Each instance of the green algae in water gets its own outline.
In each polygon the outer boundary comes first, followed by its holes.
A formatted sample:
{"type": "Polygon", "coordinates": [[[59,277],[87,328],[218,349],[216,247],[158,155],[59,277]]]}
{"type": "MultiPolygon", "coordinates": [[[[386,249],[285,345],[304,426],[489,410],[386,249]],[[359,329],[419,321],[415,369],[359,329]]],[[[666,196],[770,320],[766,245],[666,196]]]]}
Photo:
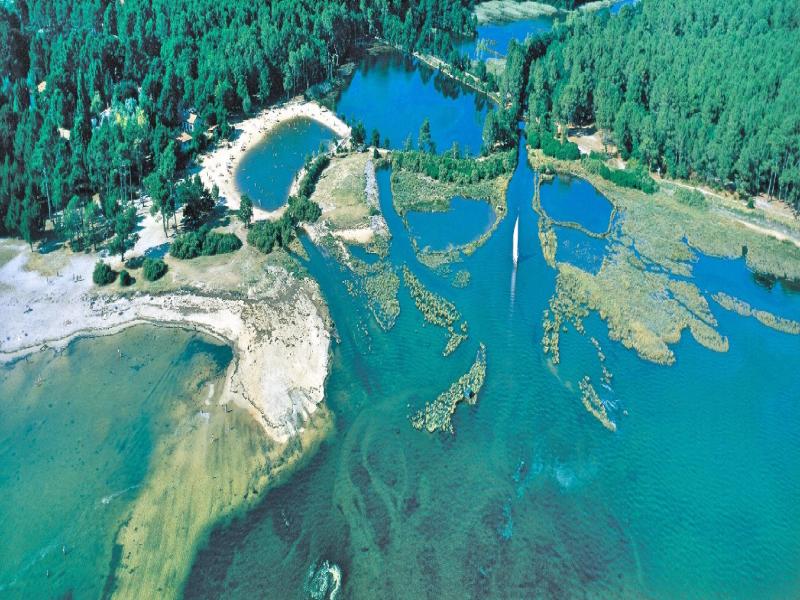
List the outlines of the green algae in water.
{"type": "Polygon", "coordinates": [[[120,551],[114,552],[115,539],[132,506],[145,487],[155,447],[162,436],[173,435],[178,424],[171,409],[176,404],[185,405],[192,416],[203,412],[194,397],[206,398],[231,359],[231,350],[205,337],[176,329],[139,326],[109,337],[79,338],[60,352],[47,350],[0,368],[0,393],[3,417],[0,421],[0,451],[4,475],[0,480],[0,592],[5,597],[54,597],[69,594],[75,597],[99,597],[120,560],[120,551]]]}
{"type": "Polygon", "coordinates": [[[464,320],[460,326],[460,332],[455,330],[454,325],[461,317],[455,305],[446,299],[435,294],[426,289],[419,279],[414,275],[407,265],[403,265],[404,281],[418,309],[422,314],[425,320],[448,331],[449,338],[442,355],[449,356],[467,337],[467,324],[464,320]]]}
{"type": "Polygon", "coordinates": [[[459,269],[455,274],[452,279],[451,284],[456,288],[465,288],[468,286],[471,279],[471,275],[469,271],[465,269],[459,269]]]}
{"type": "MultiPolygon", "coordinates": [[[[389,254],[396,269],[405,263],[434,292],[448,295],[469,322],[471,335],[485,342],[493,373],[485,379],[478,404],[454,418],[456,436],[423,435],[408,425],[409,407],[423,407],[462,375],[470,363],[440,356],[440,329],[421,326],[410,295],[400,294],[401,313],[394,328],[386,334],[343,289],[340,272],[312,251],[309,269],[319,281],[343,341],[335,346],[325,399],[337,416],[337,429],[306,466],[242,520],[217,529],[196,562],[186,589],[186,598],[303,598],[309,568],[324,559],[341,567],[343,598],[592,598],[795,597],[800,546],[800,445],[796,339],[720,310],[719,327],[732,341],[728,354],[712,353],[686,335],[672,347],[678,360],[668,368],[640,359],[636,353],[608,339],[607,326],[594,314],[583,319],[586,335],[562,335],[559,366],[543,358],[538,342],[542,313],[554,291],[554,271],[544,263],[536,237],[537,219],[531,208],[531,175],[523,163],[509,188],[509,214],[520,213],[520,261],[515,271],[511,259],[513,219],[505,220],[485,246],[463,261],[473,276],[469,288],[455,289],[418,265],[399,218],[389,212],[388,180],[381,183],[381,200],[393,237],[389,254]],[[588,372],[599,383],[598,356],[588,337],[601,341],[606,364],[615,372],[613,391],[596,389],[620,433],[610,436],[583,407],[577,382],[588,372]],[[348,335],[363,320],[370,335],[348,335]],[[625,417],[610,401],[630,412],[625,417]]],[[[755,305],[764,306],[730,286],[724,287],[755,305]]],[[[787,294],[775,296],[776,301],[797,303],[787,294]]]]}
{"type": "Polygon", "coordinates": [[[592,414],[605,428],[611,431],[616,431],[616,424],[609,419],[606,408],[592,384],[589,376],[585,376],[579,383],[579,387],[581,392],[581,399],[582,403],[588,412],[592,414]]]}

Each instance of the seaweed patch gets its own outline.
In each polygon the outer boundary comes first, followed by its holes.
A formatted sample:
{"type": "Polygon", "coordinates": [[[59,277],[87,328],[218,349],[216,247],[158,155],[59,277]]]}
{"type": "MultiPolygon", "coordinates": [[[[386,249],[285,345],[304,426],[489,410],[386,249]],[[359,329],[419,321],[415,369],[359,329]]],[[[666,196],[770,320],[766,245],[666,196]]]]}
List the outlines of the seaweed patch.
{"type": "Polygon", "coordinates": [[[486,350],[485,345],[481,343],[474,362],[468,371],[457,380],[444,392],[439,395],[435,401],[428,403],[410,419],[413,427],[419,430],[424,429],[431,433],[437,431],[447,431],[454,433],[451,420],[458,403],[463,401],[472,406],[476,403],[486,375],[486,350]]]}

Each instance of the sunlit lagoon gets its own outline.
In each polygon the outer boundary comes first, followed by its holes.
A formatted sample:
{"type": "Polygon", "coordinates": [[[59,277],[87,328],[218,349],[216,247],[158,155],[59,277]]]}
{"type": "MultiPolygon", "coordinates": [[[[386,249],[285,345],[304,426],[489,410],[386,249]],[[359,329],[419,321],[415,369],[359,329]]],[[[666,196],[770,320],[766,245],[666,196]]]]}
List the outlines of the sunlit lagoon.
{"type": "Polygon", "coordinates": [[[285,204],[288,198],[292,182],[304,163],[306,158],[321,149],[326,151],[336,137],[333,131],[311,119],[305,118],[298,118],[278,125],[272,132],[250,148],[242,159],[235,173],[236,184],[241,193],[249,195],[255,205],[267,210],[274,210],[285,204]]]}
{"type": "Polygon", "coordinates": [[[592,233],[600,234],[609,231],[613,207],[608,200],[585,180],[563,176],[555,176],[551,182],[547,182],[542,185],[540,195],[542,208],[550,218],[559,223],[576,223],[592,233]]]}
{"type": "Polygon", "coordinates": [[[116,536],[149,483],[163,457],[157,451],[166,438],[187,436],[186,429],[208,420],[214,407],[205,405],[232,357],[231,349],[198,334],[170,328],[139,326],[109,337],[76,339],[61,351],[46,350],[0,368],[0,396],[3,402],[0,423],[0,568],[0,597],[41,598],[57,597],[98,598],[113,589],[115,572],[121,558],[116,536]]]}
{"type": "MultiPolygon", "coordinates": [[[[304,237],[307,271],[319,281],[337,331],[325,398],[335,417],[335,430],[302,468],[263,496],[257,506],[217,525],[195,558],[185,588],[186,598],[330,597],[335,589],[345,598],[585,597],[622,598],[796,597],[800,588],[800,413],[799,340],[709,303],[731,348],[720,354],[700,346],[687,334],[675,345],[676,365],[666,367],[647,362],[609,337],[606,324],[595,314],[587,319],[585,336],[569,328],[561,337],[561,363],[554,367],[541,350],[542,315],[555,288],[555,271],[544,262],[533,204],[534,182],[521,138],[518,164],[507,192],[507,215],[485,244],[449,270],[434,271],[420,264],[412,240],[435,249],[477,238],[493,215],[487,204],[456,198],[449,212],[407,215],[408,227],[394,209],[388,169],[378,171],[380,205],[392,235],[387,261],[398,274],[404,264],[432,291],[454,302],[468,324],[469,338],[449,357],[442,356],[447,334],[424,321],[405,287],[400,288],[401,314],[391,331],[381,330],[364,302],[347,290],[352,274],[304,237]],[[487,379],[475,406],[459,405],[453,417],[454,434],[430,434],[412,428],[408,418],[470,367],[481,342],[487,346],[487,379]],[[593,336],[602,348],[614,383],[597,389],[618,429],[608,432],[582,407],[578,383],[584,375],[601,378],[593,336]],[[512,262],[512,234],[519,217],[519,263],[512,262]],[[453,287],[453,270],[469,271],[469,285],[453,287]]],[[[231,359],[230,349],[202,336],[171,329],[137,327],[117,336],[76,340],[63,352],[44,351],[0,370],[0,465],[0,597],[101,597],[112,588],[121,560],[116,535],[159,462],[154,447],[209,410],[211,422],[221,417],[204,403],[231,359]]],[[[486,104],[480,97],[420,66],[388,53],[366,58],[337,103],[337,112],[378,131],[398,149],[427,116],[439,150],[456,142],[477,152],[486,104]]],[[[592,234],[607,231],[611,204],[584,180],[561,177],[541,187],[542,208],[556,222],[556,258],[595,273],[615,242],[562,224],[575,222],[592,234]]],[[[281,206],[303,157],[333,136],[326,129],[308,124],[278,131],[251,152],[236,175],[239,186],[267,209],[281,206]]],[[[800,319],[800,295],[788,285],[750,273],[742,261],[701,256],[691,265],[695,284],[707,295],[722,291],[783,316],[800,319]]],[[[377,258],[354,246],[352,254],[371,262],[377,258]]]]}
{"type": "Polygon", "coordinates": [[[428,212],[412,211],[407,213],[406,217],[411,233],[420,248],[429,248],[433,250],[444,250],[450,247],[462,246],[478,238],[484,233],[489,230],[496,217],[494,212],[487,201],[456,197],[451,200],[450,207],[445,211],[428,212]]]}
{"type": "MultiPolygon", "coordinates": [[[[562,334],[561,364],[554,368],[540,351],[541,317],[554,287],[554,272],[544,262],[537,237],[537,216],[531,207],[533,176],[522,155],[507,193],[509,214],[486,244],[456,267],[471,272],[471,283],[461,290],[417,262],[408,232],[393,207],[389,171],[378,172],[381,207],[393,235],[388,259],[395,268],[407,264],[429,289],[453,301],[469,324],[469,339],[451,356],[443,359],[444,331],[426,325],[404,287],[400,291],[401,314],[393,329],[385,333],[343,283],[350,275],[308,242],[309,270],[320,282],[340,336],[326,393],[338,427],[308,466],[281,487],[268,493],[258,508],[214,532],[197,559],[186,589],[187,598],[250,598],[266,588],[278,597],[306,598],[309,584],[326,564],[340,568],[344,597],[683,597],[790,597],[798,587],[796,564],[800,552],[800,458],[798,429],[800,386],[796,376],[797,337],[766,329],[755,321],[711,307],[731,345],[728,353],[709,352],[687,336],[676,346],[677,364],[668,368],[647,362],[608,338],[606,327],[596,315],[587,320],[587,335],[562,334]],[[460,406],[453,417],[454,435],[423,433],[412,428],[408,418],[468,368],[481,341],[487,345],[487,378],[476,407],[460,406]],[[600,341],[614,384],[598,391],[619,428],[614,434],[604,429],[581,405],[577,384],[583,375],[600,376],[591,336],[600,341]],[[520,261],[516,270],[510,257],[515,216],[519,216],[520,261]]],[[[727,291],[746,300],[753,290],[751,277],[728,281],[727,291]]],[[[776,285],[766,292],[783,306],[799,302],[776,285]]],[[[582,198],[584,182],[573,180],[556,189],[582,198]]],[[[716,287],[698,274],[699,287],[716,287]]]]}

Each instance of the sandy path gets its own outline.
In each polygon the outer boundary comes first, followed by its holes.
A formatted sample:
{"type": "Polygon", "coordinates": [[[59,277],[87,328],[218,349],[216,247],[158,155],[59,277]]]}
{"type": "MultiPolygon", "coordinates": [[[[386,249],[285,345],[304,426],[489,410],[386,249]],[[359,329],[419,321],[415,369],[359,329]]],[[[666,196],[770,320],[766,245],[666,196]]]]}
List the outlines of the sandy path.
{"type": "Polygon", "coordinates": [[[748,228],[753,230],[780,240],[789,242],[800,248],[800,239],[779,230],[758,225],[740,218],[733,217],[734,220],[748,228]]]}

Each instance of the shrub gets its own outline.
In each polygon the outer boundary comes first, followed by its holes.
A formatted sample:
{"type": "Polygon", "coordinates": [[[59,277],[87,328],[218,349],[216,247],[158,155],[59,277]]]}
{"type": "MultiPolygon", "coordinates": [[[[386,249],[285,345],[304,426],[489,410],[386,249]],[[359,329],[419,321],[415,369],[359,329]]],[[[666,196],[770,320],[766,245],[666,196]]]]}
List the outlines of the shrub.
{"type": "Polygon", "coordinates": [[[321,209],[316,203],[303,196],[298,197],[290,197],[288,201],[288,207],[287,214],[294,225],[300,222],[315,222],[321,215],[321,209]]]}
{"type": "Polygon", "coordinates": [[[476,183],[485,179],[493,179],[501,175],[512,172],[516,164],[516,150],[504,151],[492,153],[482,160],[477,160],[470,158],[456,158],[450,153],[438,155],[411,150],[400,152],[392,152],[392,167],[426,175],[437,180],[461,184],[476,183]]]}
{"type": "Polygon", "coordinates": [[[681,203],[696,208],[705,208],[707,205],[707,201],[704,195],[700,192],[696,190],[691,190],[680,188],[676,190],[675,197],[681,203]]]}
{"type": "Polygon", "coordinates": [[[291,196],[288,201],[288,208],[278,221],[261,220],[253,223],[248,232],[247,243],[268,254],[276,247],[287,247],[295,235],[295,228],[299,222],[314,222],[321,216],[321,209],[316,203],[303,196],[291,196]]]}
{"type": "Polygon", "coordinates": [[[330,157],[324,154],[306,163],[306,171],[304,176],[300,182],[298,189],[298,196],[310,197],[315,189],[318,180],[324,170],[330,163],[330,157]]]}
{"type": "Polygon", "coordinates": [[[248,232],[247,240],[249,244],[255,247],[264,253],[269,253],[276,247],[287,247],[294,236],[294,229],[295,225],[288,216],[288,210],[281,218],[276,221],[262,220],[254,223],[248,232]]]}
{"type": "Polygon", "coordinates": [[[548,132],[540,132],[539,137],[539,142],[542,150],[545,155],[561,160],[576,160],[580,158],[580,152],[577,144],[570,142],[561,143],[548,132]]]}
{"type": "Polygon", "coordinates": [[[98,261],[94,268],[92,277],[94,283],[101,286],[109,284],[115,281],[117,274],[111,267],[102,261],[98,261]]]}
{"type": "Polygon", "coordinates": [[[161,259],[146,258],[143,264],[143,276],[149,281],[155,281],[161,278],[167,272],[168,268],[167,264],[161,259]]]}
{"type": "Polygon", "coordinates": [[[588,171],[597,174],[606,179],[619,186],[637,189],[649,194],[654,192],[658,189],[657,185],[644,168],[639,165],[633,165],[623,170],[609,168],[608,166],[601,162],[591,159],[586,159],[585,164],[588,171]]]}
{"type": "Polygon", "coordinates": [[[242,244],[241,240],[234,233],[224,233],[212,232],[204,235],[201,252],[201,255],[206,256],[229,253],[233,252],[241,248],[242,244]]]}
{"type": "Polygon", "coordinates": [[[127,287],[133,284],[135,281],[128,272],[128,271],[123,269],[119,274],[119,279],[121,287],[127,287]]]}
{"type": "Polygon", "coordinates": [[[177,236],[170,247],[170,255],[180,259],[190,259],[200,256],[208,256],[233,252],[242,247],[242,241],[233,233],[226,233],[210,232],[205,225],[198,232],[191,231],[177,236]]]}
{"type": "Polygon", "coordinates": [[[176,236],[170,247],[169,253],[176,258],[183,259],[190,259],[200,255],[202,244],[202,239],[198,232],[191,231],[180,235],[176,236]]]}

